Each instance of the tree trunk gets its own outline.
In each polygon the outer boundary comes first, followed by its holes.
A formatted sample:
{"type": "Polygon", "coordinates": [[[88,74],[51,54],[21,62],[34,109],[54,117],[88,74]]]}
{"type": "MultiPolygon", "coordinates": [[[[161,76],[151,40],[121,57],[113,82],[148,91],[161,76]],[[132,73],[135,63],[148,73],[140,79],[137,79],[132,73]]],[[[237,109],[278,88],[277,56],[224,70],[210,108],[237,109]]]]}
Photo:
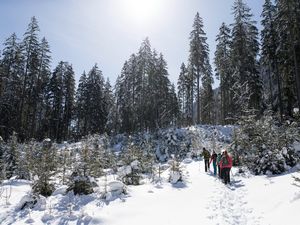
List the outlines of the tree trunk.
{"type": "Polygon", "coordinates": [[[300,109],[300,62],[299,64],[300,58],[300,47],[299,43],[295,45],[294,44],[294,49],[293,53],[294,57],[295,71],[295,77],[297,89],[296,88],[297,92],[298,106],[299,111],[300,109]]]}
{"type": "Polygon", "coordinates": [[[199,123],[200,125],[200,76],[198,71],[197,73],[197,121],[196,119],[198,125],[199,123]]]}

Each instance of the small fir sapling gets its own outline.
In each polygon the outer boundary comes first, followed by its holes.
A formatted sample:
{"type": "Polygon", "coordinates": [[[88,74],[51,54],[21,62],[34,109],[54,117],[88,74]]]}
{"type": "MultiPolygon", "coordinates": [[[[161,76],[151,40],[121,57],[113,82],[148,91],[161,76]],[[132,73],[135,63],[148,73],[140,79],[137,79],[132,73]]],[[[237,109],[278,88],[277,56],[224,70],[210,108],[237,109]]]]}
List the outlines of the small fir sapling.
{"type": "Polygon", "coordinates": [[[170,167],[169,182],[173,184],[177,183],[178,182],[182,182],[183,180],[183,169],[180,164],[180,162],[176,156],[172,155],[172,160],[170,162],[170,167]]]}

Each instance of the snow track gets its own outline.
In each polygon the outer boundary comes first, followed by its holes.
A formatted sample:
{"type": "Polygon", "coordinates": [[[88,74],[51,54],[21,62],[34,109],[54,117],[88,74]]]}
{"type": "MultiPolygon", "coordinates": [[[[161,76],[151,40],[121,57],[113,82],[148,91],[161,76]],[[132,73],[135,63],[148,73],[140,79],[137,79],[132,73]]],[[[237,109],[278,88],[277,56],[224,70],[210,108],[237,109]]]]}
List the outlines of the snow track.
{"type": "Polygon", "coordinates": [[[185,224],[194,225],[198,224],[221,225],[238,225],[242,224],[257,225],[261,224],[259,219],[253,215],[253,209],[249,207],[245,197],[247,194],[247,190],[241,180],[234,180],[231,186],[225,185],[217,178],[210,173],[204,172],[204,165],[202,161],[200,162],[195,162],[186,165],[186,170],[188,174],[186,186],[174,186],[166,184],[160,189],[152,187],[150,192],[146,193],[143,187],[134,187],[139,189],[139,194],[129,198],[125,204],[128,206],[121,209],[113,205],[104,209],[103,213],[109,215],[108,220],[104,220],[109,224],[118,225],[125,224],[129,224],[133,225],[137,224],[150,225],[156,224],[167,225],[180,225],[185,224]],[[111,215],[121,216],[124,218],[112,219],[116,217],[111,215]]]}
{"type": "Polygon", "coordinates": [[[300,175],[297,173],[274,177],[261,176],[257,177],[251,176],[247,177],[234,175],[231,185],[225,185],[211,173],[204,172],[203,161],[193,162],[186,161],[185,167],[186,180],[184,184],[172,185],[166,181],[170,172],[166,171],[162,174],[164,179],[161,185],[150,184],[148,180],[144,185],[128,187],[128,196],[107,202],[100,200],[97,193],[86,196],[78,196],[72,200],[73,204],[72,217],[68,209],[69,196],[64,194],[64,188],[58,190],[46,200],[46,207],[38,207],[32,210],[29,215],[27,210],[20,211],[16,209],[21,198],[30,191],[30,183],[19,180],[12,183],[13,194],[10,200],[10,205],[6,205],[4,199],[0,197],[0,225],[23,225],[27,223],[35,224],[72,225],[84,224],[89,225],[177,225],[281,225],[287,222],[291,225],[299,224],[299,218],[298,210],[300,206],[299,187],[292,185],[293,180],[292,175],[300,175]],[[51,216],[49,212],[49,205],[53,206],[51,216]]]}
{"type": "Polygon", "coordinates": [[[249,207],[245,197],[247,194],[247,190],[245,186],[241,182],[241,180],[237,181],[232,181],[231,185],[225,185],[218,179],[216,179],[215,182],[213,194],[210,198],[210,201],[206,209],[213,209],[209,211],[212,213],[209,217],[213,224],[224,225],[228,224],[233,225],[243,224],[258,225],[260,224],[259,219],[253,215],[253,209],[249,207]]]}

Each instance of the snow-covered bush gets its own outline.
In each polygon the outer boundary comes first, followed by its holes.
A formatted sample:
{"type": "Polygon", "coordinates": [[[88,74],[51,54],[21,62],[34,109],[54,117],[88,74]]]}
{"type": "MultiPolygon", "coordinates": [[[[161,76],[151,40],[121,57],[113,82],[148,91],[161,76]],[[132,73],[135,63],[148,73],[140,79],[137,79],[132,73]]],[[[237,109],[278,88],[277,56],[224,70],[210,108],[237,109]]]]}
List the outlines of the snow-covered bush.
{"type": "Polygon", "coordinates": [[[183,158],[192,150],[192,140],[191,131],[187,129],[177,129],[171,128],[169,129],[160,131],[157,149],[156,151],[157,157],[158,157],[160,161],[166,161],[171,158],[172,153],[178,157],[183,158]]]}
{"type": "Polygon", "coordinates": [[[30,168],[34,179],[32,187],[34,193],[42,195],[46,197],[51,195],[55,188],[52,179],[56,172],[57,163],[56,162],[56,158],[57,148],[52,143],[50,139],[46,139],[41,143],[33,145],[32,154],[31,164],[30,168]]]}
{"type": "Polygon", "coordinates": [[[67,192],[72,191],[74,192],[74,195],[87,195],[93,193],[93,186],[95,186],[95,184],[94,179],[88,176],[80,176],[78,173],[74,172],[71,177],[71,181],[67,190],[67,192]]]}
{"type": "Polygon", "coordinates": [[[174,157],[173,158],[173,159],[169,161],[170,166],[169,181],[170,183],[174,184],[178,182],[182,182],[183,180],[183,169],[180,164],[180,161],[174,157]]]}
{"type": "Polygon", "coordinates": [[[119,177],[120,180],[127,185],[139,185],[140,183],[141,178],[142,180],[141,166],[140,162],[137,160],[134,161],[128,165],[123,166],[118,169],[118,173],[119,177]]]}
{"type": "Polygon", "coordinates": [[[119,181],[112,181],[107,184],[107,190],[103,193],[101,197],[107,201],[111,201],[117,198],[121,195],[124,194],[126,194],[126,185],[123,183],[119,181]]]}
{"type": "Polygon", "coordinates": [[[22,197],[18,204],[17,203],[16,209],[23,210],[27,208],[31,208],[30,209],[34,207],[38,200],[36,195],[34,195],[31,193],[28,194],[22,197]]]}
{"type": "Polygon", "coordinates": [[[291,123],[287,121],[283,124],[281,124],[275,120],[272,116],[265,116],[258,120],[253,117],[247,116],[241,123],[235,132],[233,144],[231,146],[231,151],[234,157],[234,162],[243,163],[247,165],[251,171],[257,175],[260,174],[279,174],[296,165],[299,160],[299,153],[295,151],[294,142],[299,141],[300,137],[299,128],[297,123],[291,123]]]}
{"type": "Polygon", "coordinates": [[[138,185],[143,174],[151,174],[153,166],[154,166],[155,158],[153,153],[151,144],[147,140],[142,140],[139,144],[131,138],[132,142],[128,144],[126,150],[125,147],[121,153],[120,151],[119,158],[119,162],[120,168],[118,168],[118,173],[120,178],[124,183],[128,185],[132,184],[134,185],[138,185]]]}

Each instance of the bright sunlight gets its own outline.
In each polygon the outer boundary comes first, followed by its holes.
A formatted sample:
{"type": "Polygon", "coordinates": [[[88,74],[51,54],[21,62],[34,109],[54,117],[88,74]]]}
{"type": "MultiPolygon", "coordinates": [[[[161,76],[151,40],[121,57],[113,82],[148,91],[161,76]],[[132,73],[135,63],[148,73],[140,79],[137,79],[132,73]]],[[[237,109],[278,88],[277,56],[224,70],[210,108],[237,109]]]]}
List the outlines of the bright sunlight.
{"type": "Polygon", "coordinates": [[[165,0],[121,0],[120,2],[120,6],[123,13],[126,18],[130,19],[132,24],[133,23],[139,25],[150,25],[153,21],[161,18],[163,9],[166,2],[165,0]]]}

